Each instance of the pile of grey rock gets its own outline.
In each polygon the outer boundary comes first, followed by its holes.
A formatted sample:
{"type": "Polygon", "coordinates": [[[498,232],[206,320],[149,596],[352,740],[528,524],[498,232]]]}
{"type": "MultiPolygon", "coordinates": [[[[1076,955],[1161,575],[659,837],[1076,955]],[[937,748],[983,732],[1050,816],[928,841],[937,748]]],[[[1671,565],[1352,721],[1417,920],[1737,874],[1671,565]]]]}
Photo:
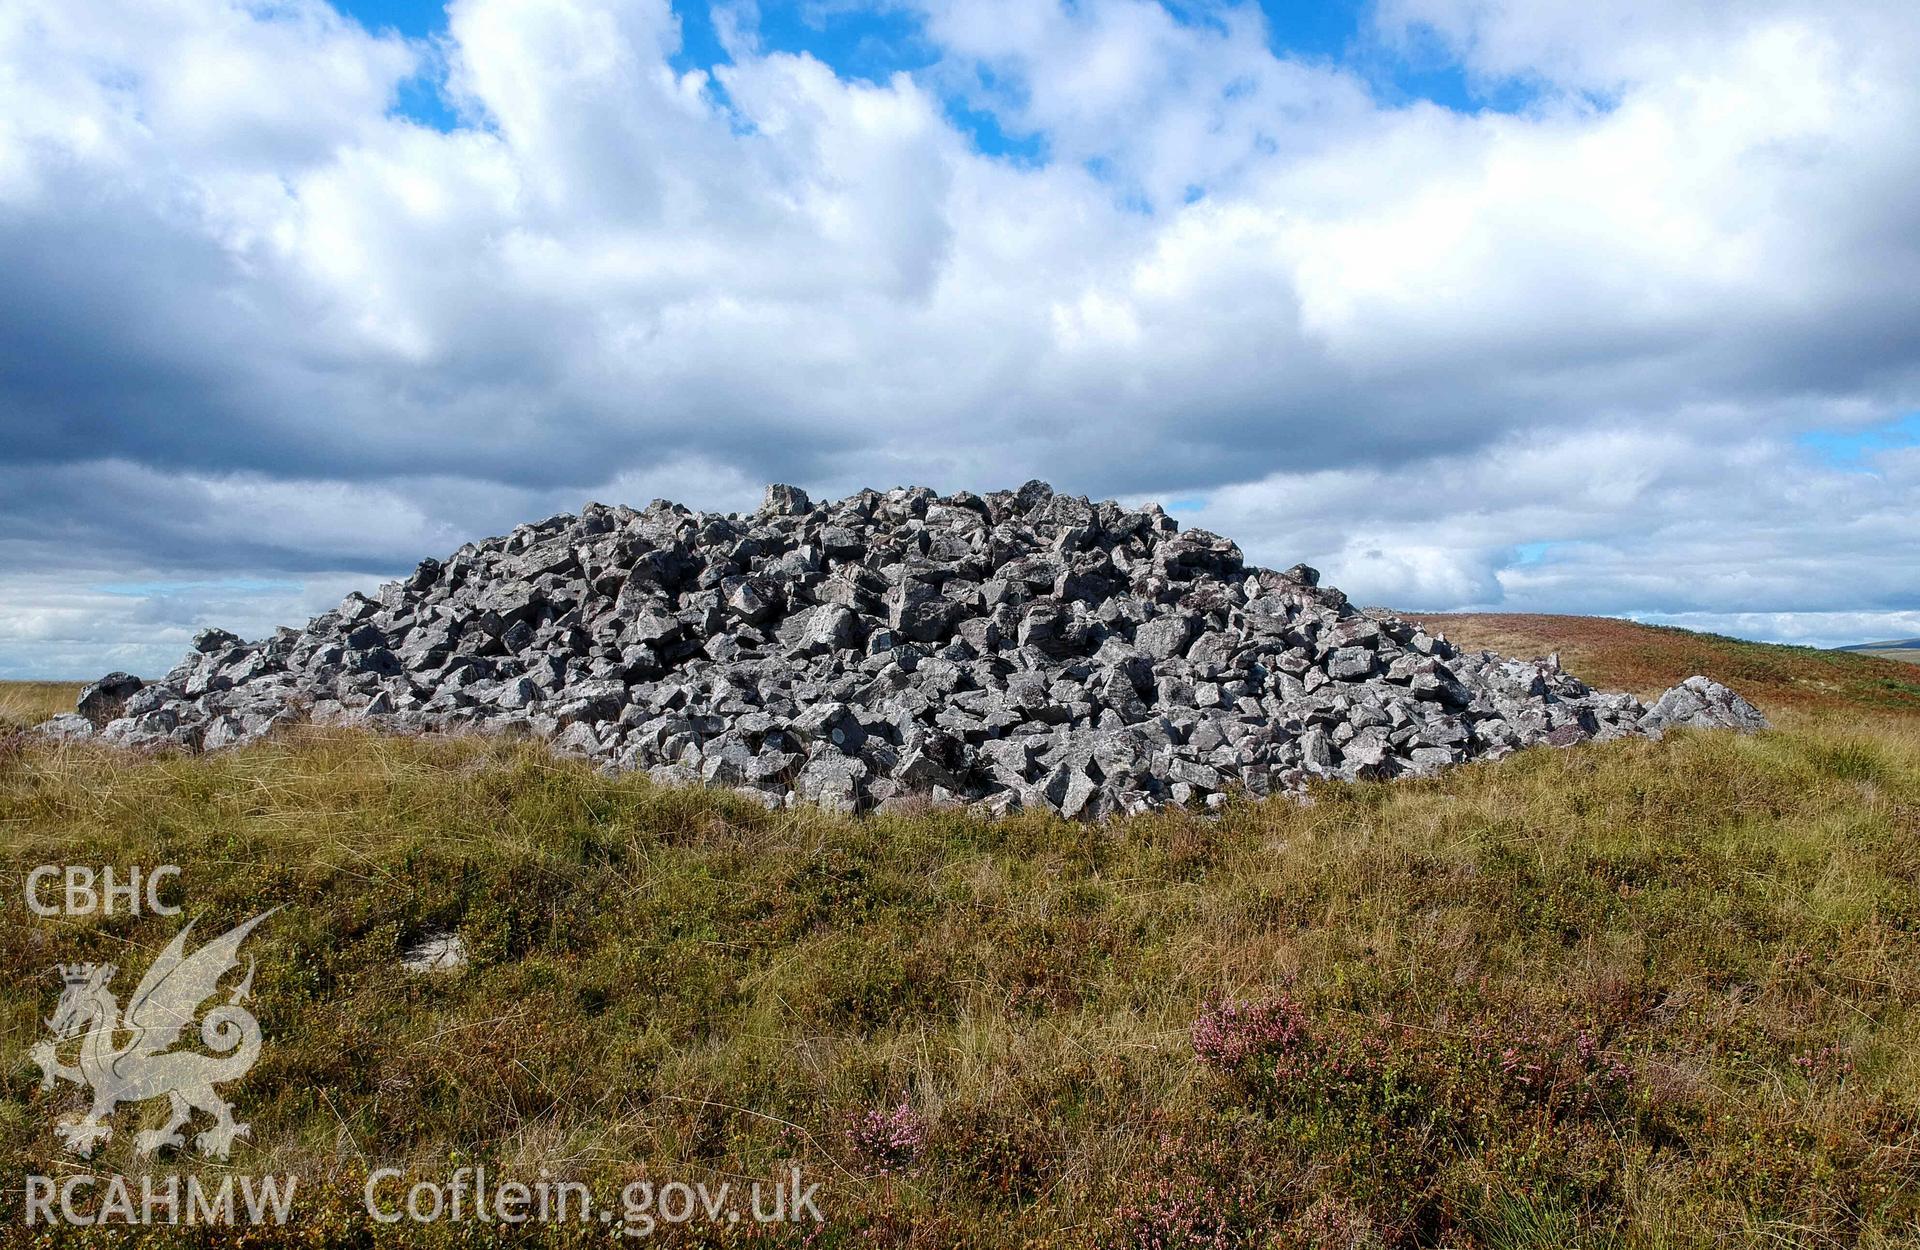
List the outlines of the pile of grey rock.
{"type": "Polygon", "coordinates": [[[387,731],[520,730],[621,769],[644,769],[661,781],[733,787],[773,805],[809,802],[844,811],[927,802],[972,802],[994,812],[1029,806],[1090,819],[1168,803],[1215,807],[1236,790],[1257,796],[1302,789],[1309,779],[1412,776],[1542,743],[1563,746],[1686,725],[1762,728],[1765,719],[1726,687],[1695,677],[1648,708],[1628,694],[1596,692],[1557,665],[1461,651],[1413,623],[1354,606],[1304,565],[1282,572],[1246,566],[1235,544],[1201,529],[1182,530],[1163,510],[1064,496],[1038,482],[982,496],[896,488],[817,505],[796,488],[774,485],[752,515],[708,514],[659,500],[642,510],[594,504],[421,563],[412,575],[256,643],[206,629],[183,662],[155,684],[116,673],[86,688],[77,709],[39,732],[121,745],[211,750],[251,741],[291,722],[356,723],[387,731]]]}

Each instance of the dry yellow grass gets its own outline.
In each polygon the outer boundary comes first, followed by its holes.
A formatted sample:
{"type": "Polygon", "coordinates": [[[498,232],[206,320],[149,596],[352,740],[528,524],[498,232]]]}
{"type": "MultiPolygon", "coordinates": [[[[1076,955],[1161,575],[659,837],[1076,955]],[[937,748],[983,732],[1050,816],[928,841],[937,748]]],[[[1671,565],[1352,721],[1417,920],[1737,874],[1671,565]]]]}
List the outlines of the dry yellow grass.
{"type": "Polygon", "coordinates": [[[0,682],[0,732],[27,727],[60,713],[74,711],[74,702],[82,683],[58,682],[0,682]]]}
{"type": "MultiPolygon", "coordinates": [[[[1760,701],[1789,727],[1752,738],[1703,733],[1526,754],[1427,780],[1324,787],[1313,804],[1235,803],[1217,822],[1174,811],[1095,827],[1027,816],[995,823],[951,811],[870,820],[763,810],[725,793],[660,789],[515,743],[314,731],[213,756],[145,758],[13,741],[0,756],[0,875],[17,882],[31,863],[181,864],[181,897],[207,933],[273,905],[285,907],[251,943],[266,1051],[233,1096],[256,1131],[237,1167],[304,1177],[298,1227],[254,1245],[607,1244],[603,1230],[375,1226],[358,1207],[358,1184],[383,1163],[441,1180],[459,1163],[580,1178],[605,1195],[643,1175],[694,1180],[770,1176],[795,1159],[824,1184],[825,1244],[878,1246],[1583,1247],[1914,1244],[1920,1233],[1920,728],[1869,670],[1843,666],[1836,687],[1806,686],[1805,657],[1681,640],[1669,656],[1611,656],[1598,625],[1548,643],[1643,691],[1689,671],[1773,673],[1760,701]],[[443,978],[401,975],[396,956],[414,936],[445,928],[462,936],[473,965],[443,978]],[[1242,1028],[1250,1059],[1228,1065],[1195,1048],[1196,1019],[1242,1028]],[[861,1117],[905,1107],[909,1145],[892,1154],[858,1133],[861,1117]],[[1299,1035],[1257,1032],[1294,1011],[1299,1035]]],[[[75,1093],[41,1093],[21,1055],[50,1011],[53,963],[115,957],[136,973],[179,921],[121,916],[0,925],[0,1154],[35,1172],[70,1167],[49,1130],[75,1093]]],[[[154,1167],[127,1149],[141,1113],[129,1110],[96,1168],[134,1173],[154,1167]]],[[[792,1238],[678,1229],[681,1244],[799,1244],[792,1238]]],[[[17,1190],[0,1194],[0,1227],[19,1229],[17,1190]]]]}

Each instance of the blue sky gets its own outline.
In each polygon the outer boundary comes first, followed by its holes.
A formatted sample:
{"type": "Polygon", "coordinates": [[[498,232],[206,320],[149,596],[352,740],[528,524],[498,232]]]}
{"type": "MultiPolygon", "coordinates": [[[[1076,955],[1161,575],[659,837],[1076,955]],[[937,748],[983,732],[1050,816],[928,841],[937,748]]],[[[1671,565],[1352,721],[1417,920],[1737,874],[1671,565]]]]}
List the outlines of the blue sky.
{"type": "MultiPolygon", "coordinates": [[[[1372,27],[1370,4],[1341,0],[1315,3],[1260,0],[1275,54],[1339,65],[1361,76],[1384,101],[1399,103],[1422,99],[1462,112],[1521,110],[1536,98],[1527,83],[1511,76],[1476,76],[1432,39],[1415,39],[1409,46],[1386,49],[1372,27]]],[[[811,54],[845,77],[879,81],[896,72],[923,71],[939,59],[939,50],[927,41],[922,23],[903,7],[874,8],[809,0],[766,0],[758,6],[757,36],[764,51],[811,54]]],[[[373,32],[392,30],[411,39],[429,40],[447,33],[446,6],[420,0],[333,0],[335,7],[373,32]]],[[[677,70],[710,69],[730,60],[716,25],[714,6],[701,0],[672,0],[682,44],[672,63],[677,70]]],[[[945,99],[949,118],[972,136],[985,153],[1044,161],[1043,135],[1005,133],[992,113],[951,92],[945,99]]],[[[394,104],[400,115],[447,130],[459,124],[434,70],[407,81],[394,104]]],[[[1170,10],[1182,24],[1204,26],[1214,21],[1205,3],[1175,6],[1170,10]]]]}
{"type": "Polygon", "coordinates": [[[343,0],[334,6],[372,31],[394,30],[410,38],[421,39],[444,33],[447,25],[445,4],[423,3],[405,0],[343,0]]]}
{"type": "MultiPolygon", "coordinates": [[[[871,78],[923,66],[931,59],[924,47],[915,52],[919,26],[900,11],[882,12],[805,0],[801,4],[769,0],[759,6],[761,35],[770,47],[785,51],[806,51],[844,72],[871,78]]],[[[1342,0],[1287,4],[1265,0],[1260,5],[1271,27],[1274,47],[1299,55],[1342,59],[1360,38],[1367,6],[1342,0]]],[[[390,30],[420,40],[446,32],[446,5],[418,0],[336,0],[335,7],[372,31],[390,30]]],[[[727,58],[713,22],[712,6],[699,0],[674,0],[673,9],[681,24],[682,66],[706,68],[727,58]]],[[[1175,13],[1184,20],[1200,20],[1198,7],[1175,13]]]]}
{"type": "Polygon", "coordinates": [[[1879,453],[1920,447],[1920,413],[1912,413],[1884,425],[1856,430],[1814,430],[1801,435],[1799,442],[1830,464],[1870,473],[1879,453]]]}
{"type": "Polygon", "coordinates": [[[1408,0],[1255,6],[1247,0],[734,0],[462,0],[453,23],[438,5],[329,0],[12,0],[0,30],[0,677],[165,671],[201,624],[259,636],[474,539],[593,500],[746,508],[776,479],[828,496],[905,483],[981,491],[1040,477],[1076,494],[1160,501],[1276,568],[1306,560],[1359,601],[1400,608],[1606,613],[1819,645],[1920,634],[1920,147],[1920,10],[1908,1],[1408,0]]]}

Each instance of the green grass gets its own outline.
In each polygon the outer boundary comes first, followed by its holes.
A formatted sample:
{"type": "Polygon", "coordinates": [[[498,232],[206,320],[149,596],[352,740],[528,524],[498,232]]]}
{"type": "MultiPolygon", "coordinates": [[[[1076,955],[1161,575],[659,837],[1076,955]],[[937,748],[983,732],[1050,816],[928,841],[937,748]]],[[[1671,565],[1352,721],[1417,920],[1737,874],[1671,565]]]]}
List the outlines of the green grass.
{"type": "MultiPolygon", "coordinates": [[[[993,823],[956,813],[850,820],[604,776],[526,744],[315,733],[209,757],[145,759],[13,743],[0,762],[0,872],[15,883],[36,863],[182,864],[181,896],[209,935],[268,906],[285,906],[250,942],[266,1050],[232,1095],[256,1134],[235,1168],[300,1175],[299,1245],[525,1244],[488,1226],[373,1227],[357,1212],[361,1179],[383,1164],[435,1179],[477,1159],[498,1173],[578,1177],[606,1196],[639,1175],[690,1180],[770,1176],[797,1160],[821,1186],[827,1226],[812,1244],[878,1246],[1667,1246],[1912,1244],[1920,1227],[1920,729],[1909,719],[1863,710],[1752,738],[1699,734],[1524,755],[1421,782],[1326,787],[1311,806],[1241,803],[1215,823],[1175,812],[1094,827],[1032,817],[993,823]],[[1196,1019],[1236,1001],[1299,1015],[1299,1035],[1225,1063],[1200,1060],[1190,1034],[1196,1019]],[[475,962],[454,975],[403,976],[397,954],[415,935],[445,926],[461,934],[475,962]],[[857,1116],[905,1103],[925,1131],[920,1148],[886,1157],[848,1132],[857,1116]]],[[[54,1005],[57,961],[119,959],[121,999],[179,922],[159,916],[44,920],[13,911],[0,931],[0,1152],[13,1176],[68,1168],[50,1130],[75,1093],[42,1094],[23,1055],[54,1005]]],[[[97,1168],[139,1174],[127,1142],[142,1113],[126,1108],[97,1168]]],[[[679,1243],[785,1244],[695,1225],[679,1243]]],[[[0,1224],[21,1238],[17,1188],[0,1201],[0,1224]]]]}

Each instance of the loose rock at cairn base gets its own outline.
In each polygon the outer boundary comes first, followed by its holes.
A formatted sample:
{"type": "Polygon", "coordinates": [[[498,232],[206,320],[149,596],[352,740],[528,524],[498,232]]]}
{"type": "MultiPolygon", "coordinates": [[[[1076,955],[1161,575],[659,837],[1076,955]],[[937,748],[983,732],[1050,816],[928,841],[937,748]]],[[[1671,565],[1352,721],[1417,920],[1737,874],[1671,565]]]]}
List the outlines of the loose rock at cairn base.
{"type": "Polygon", "coordinates": [[[1033,482],[983,496],[904,488],[816,504],[797,488],[773,485],[757,513],[723,516],[657,500],[643,510],[594,504],[421,563],[412,575],[257,643],[206,629],[183,662],[156,684],[113,673],[83,690],[77,711],[45,723],[41,736],[208,751],[247,742],[294,721],[361,724],[391,732],[468,729],[527,732],[620,769],[643,769],[662,782],[730,786],[773,806],[807,802],[845,811],[967,801],[995,813],[1030,806],[1090,819],[1166,804],[1215,807],[1236,790],[1259,796],[1301,789],[1309,779],[1411,776],[1541,743],[1563,746],[1690,725],[1755,730],[1767,722],[1744,698],[1698,676],[1646,707],[1629,694],[1597,692],[1549,662],[1467,653],[1386,612],[1357,609],[1304,565],[1281,572],[1246,566],[1234,543],[1201,529],[1182,530],[1164,511],[1070,497],[1033,482]]]}

